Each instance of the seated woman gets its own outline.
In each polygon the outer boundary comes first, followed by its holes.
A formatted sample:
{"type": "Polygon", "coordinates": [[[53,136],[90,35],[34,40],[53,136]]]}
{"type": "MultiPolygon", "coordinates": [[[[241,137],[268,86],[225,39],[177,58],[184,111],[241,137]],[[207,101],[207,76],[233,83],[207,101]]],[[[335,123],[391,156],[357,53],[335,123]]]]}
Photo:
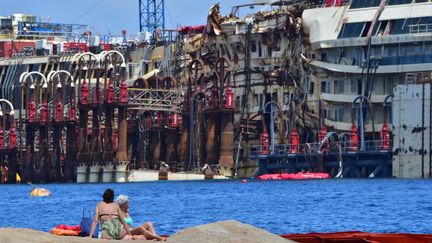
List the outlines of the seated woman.
{"type": "MultiPolygon", "coordinates": [[[[166,239],[162,237],[157,234],[151,222],[147,222],[142,225],[132,229],[130,231],[133,237],[133,239],[141,239],[145,237],[145,239],[150,240],[154,239],[160,241],[164,240],[166,239]]],[[[124,195],[119,195],[116,200],[121,210],[121,214],[124,219],[129,226],[130,228],[132,224],[132,219],[129,214],[129,207],[128,196],[124,195]]]]}
{"type": "Polygon", "coordinates": [[[124,220],[120,209],[118,204],[113,202],[114,198],[114,191],[108,188],[103,195],[103,201],[98,203],[95,210],[95,214],[89,236],[91,238],[97,225],[100,220],[102,233],[101,238],[104,239],[131,239],[132,237],[129,227],[124,220]]]}

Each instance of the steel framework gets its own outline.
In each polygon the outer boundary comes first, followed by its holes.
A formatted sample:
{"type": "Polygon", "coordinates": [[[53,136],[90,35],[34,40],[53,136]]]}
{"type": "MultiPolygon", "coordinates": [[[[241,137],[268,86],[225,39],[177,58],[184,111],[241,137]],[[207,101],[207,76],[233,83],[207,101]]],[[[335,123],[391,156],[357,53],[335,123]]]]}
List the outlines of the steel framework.
{"type": "Polygon", "coordinates": [[[151,33],[158,29],[165,29],[165,0],[139,0],[139,18],[140,32],[147,31],[151,33]]]}
{"type": "Polygon", "coordinates": [[[136,110],[159,111],[165,111],[177,113],[179,112],[179,108],[176,104],[180,104],[179,93],[172,90],[149,89],[128,88],[128,104],[130,105],[129,109],[136,110]]]}

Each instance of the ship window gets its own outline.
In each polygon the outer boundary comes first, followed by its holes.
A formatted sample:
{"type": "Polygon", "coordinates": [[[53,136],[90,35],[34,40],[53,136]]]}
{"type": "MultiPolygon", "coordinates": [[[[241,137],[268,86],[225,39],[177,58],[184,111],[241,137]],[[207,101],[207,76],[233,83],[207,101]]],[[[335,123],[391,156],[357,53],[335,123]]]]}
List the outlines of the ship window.
{"type": "Polygon", "coordinates": [[[278,100],[278,96],[277,92],[274,92],[272,95],[272,100],[276,102],[277,104],[278,100]]]}
{"type": "Polygon", "coordinates": [[[338,121],[338,113],[339,115],[338,111],[340,110],[335,109],[331,112],[332,114],[332,120],[337,121],[338,121]]]}
{"type": "Polygon", "coordinates": [[[382,58],[384,47],[373,47],[371,51],[371,57],[376,58],[382,58]]]}
{"type": "Polygon", "coordinates": [[[321,93],[328,93],[329,89],[329,83],[326,81],[321,81],[321,93]]]}
{"type": "Polygon", "coordinates": [[[383,57],[387,57],[396,56],[398,55],[398,47],[396,46],[385,46],[383,52],[383,57]]]}
{"type": "Polygon", "coordinates": [[[376,32],[374,32],[374,35],[381,36],[385,34],[386,28],[388,23],[387,19],[386,21],[382,21],[379,23],[379,27],[376,30],[376,32]]]}
{"type": "Polygon", "coordinates": [[[250,41],[250,44],[251,52],[257,52],[257,46],[255,41],[250,41]]]}
{"type": "Polygon", "coordinates": [[[339,114],[338,120],[339,122],[343,122],[344,121],[345,111],[344,109],[339,109],[339,113],[338,116],[339,114]]]}
{"type": "Polygon", "coordinates": [[[273,49],[269,47],[267,48],[268,56],[268,57],[272,57],[272,55],[273,49]]]}
{"type": "Polygon", "coordinates": [[[334,121],[335,119],[335,110],[328,110],[327,113],[329,119],[334,121]]]}
{"type": "Polygon", "coordinates": [[[326,62],[327,60],[327,53],[321,53],[321,61],[326,62]]]}
{"type": "Polygon", "coordinates": [[[283,98],[285,106],[286,105],[288,105],[290,101],[290,93],[284,93],[283,98]]]}
{"type": "Polygon", "coordinates": [[[375,7],[379,6],[380,2],[380,0],[352,0],[351,6],[350,7],[351,9],[362,8],[371,7],[375,7]]]}
{"type": "Polygon", "coordinates": [[[312,95],[314,94],[314,82],[310,82],[309,89],[309,94],[312,95]]]}
{"type": "Polygon", "coordinates": [[[253,97],[253,107],[258,107],[259,105],[259,98],[258,94],[254,94],[253,97]]]}
{"type": "Polygon", "coordinates": [[[344,93],[344,80],[335,80],[334,83],[334,92],[335,94],[344,93]]]}
{"type": "Polygon", "coordinates": [[[262,48],[261,41],[258,41],[258,56],[261,57],[262,57],[262,48]]]}
{"type": "Polygon", "coordinates": [[[338,80],[334,80],[334,85],[333,86],[334,88],[333,93],[337,94],[338,92],[339,94],[339,84],[338,86],[339,82],[338,80]]]}
{"type": "Polygon", "coordinates": [[[415,0],[416,3],[427,2],[430,0],[415,0]]]}
{"type": "MultiPolygon", "coordinates": [[[[362,37],[366,37],[368,33],[369,29],[371,25],[371,22],[366,22],[366,24],[364,28],[363,29],[361,37],[362,35],[362,37]]],[[[377,23],[374,27],[373,31],[375,31],[377,26],[377,23]]]]}
{"type": "Polygon", "coordinates": [[[427,55],[432,55],[432,44],[428,43],[430,44],[425,44],[424,49],[424,54],[427,55]]]}
{"type": "Polygon", "coordinates": [[[392,30],[392,35],[405,34],[410,33],[410,30],[416,32],[417,26],[419,26],[420,20],[419,18],[413,18],[409,19],[398,19],[394,21],[394,24],[392,30]]]}
{"type": "Polygon", "coordinates": [[[352,79],[350,83],[350,88],[351,94],[357,94],[357,81],[354,79],[352,79]]]}
{"type": "Polygon", "coordinates": [[[385,77],[384,80],[384,93],[387,94],[391,93],[393,88],[393,79],[392,81],[391,77],[385,77]]]}
{"type": "Polygon", "coordinates": [[[243,45],[241,42],[236,42],[236,49],[238,53],[243,54],[244,54],[244,50],[243,45]]]}
{"type": "Polygon", "coordinates": [[[259,100],[261,109],[263,109],[264,105],[264,94],[261,93],[259,96],[259,100]]]}
{"type": "Polygon", "coordinates": [[[365,24],[364,22],[359,22],[361,23],[349,23],[343,24],[342,30],[340,32],[338,37],[339,39],[344,38],[349,38],[360,37],[361,33],[362,34],[365,24]]]}
{"type": "Polygon", "coordinates": [[[389,0],[388,5],[394,5],[405,4],[409,4],[413,1],[411,0],[389,0]]]}
{"type": "Polygon", "coordinates": [[[420,55],[421,53],[421,47],[419,46],[401,46],[400,49],[400,56],[407,56],[420,55]]]}
{"type": "Polygon", "coordinates": [[[363,85],[362,79],[358,79],[357,82],[357,93],[359,96],[362,92],[362,83],[363,85]]]}

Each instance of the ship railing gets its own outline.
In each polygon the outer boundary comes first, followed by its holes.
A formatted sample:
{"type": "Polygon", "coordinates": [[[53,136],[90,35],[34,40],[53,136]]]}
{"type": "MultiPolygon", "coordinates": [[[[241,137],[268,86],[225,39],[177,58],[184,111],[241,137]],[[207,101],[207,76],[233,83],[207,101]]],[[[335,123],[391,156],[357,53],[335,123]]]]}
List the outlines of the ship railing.
{"type": "Polygon", "coordinates": [[[318,151],[319,145],[318,143],[308,143],[304,144],[295,145],[289,144],[277,144],[273,146],[273,150],[271,145],[253,145],[249,146],[249,151],[250,155],[254,156],[263,155],[273,155],[282,156],[288,154],[294,154],[313,153],[317,151],[318,151]]]}
{"type": "Polygon", "coordinates": [[[410,34],[426,33],[431,32],[432,32],[432,24],[416,24],[414,25],[408,25],[410,34]]]}
{"type": "Polygon", "coordinates": [[[223,99],[219,100],[206,100],[205,109],[206,111],[219,110],[217,109],[230,110],[236,110],[235,103],[233,107],[227,107],[226,105],[226,101],[224,97],[223,99]]]}
{"type": "MultiPolygon", "coordinates": [[[[319,144],[317,143],[307,143],[305,144],[296,145],[288,144],[277,144],[273,146],[273,151],[271,145],[253,145],[249,146],[249,155],[251,156],[270,155],[281,156],[289,154],[318,154],[319,144]]],[[[343,153],[356,152],[374,152],[391,151],[392,147],[392,142],[385,143],[380,140],[369,140],[364,142],[363,150],[361,150],[361,142],[356,142],[354,143],[350,141],[342,142],[333,142],[323,146],[321,153],[339,153],[339,146],[341,146],[343,153]]]]}

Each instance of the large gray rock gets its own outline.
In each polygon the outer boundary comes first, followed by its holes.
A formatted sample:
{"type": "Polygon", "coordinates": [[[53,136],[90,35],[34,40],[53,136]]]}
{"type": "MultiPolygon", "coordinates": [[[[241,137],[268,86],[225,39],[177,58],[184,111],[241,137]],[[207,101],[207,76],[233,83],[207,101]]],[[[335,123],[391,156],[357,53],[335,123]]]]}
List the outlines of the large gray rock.
{"type": "Polygon", "coordinates": [[[244,224],[234,220],[230,220],[228,221],[223,221],[194,227],[183,230],[168,238],[168,242],[179,243],[199,242],[208,243],[242,243],[246,242],[251,243],[283,243],[292,242],[294,241],[287,240],[277,235],[271,233],[262,229],[257,228],[247,224],[244,224]]]}

